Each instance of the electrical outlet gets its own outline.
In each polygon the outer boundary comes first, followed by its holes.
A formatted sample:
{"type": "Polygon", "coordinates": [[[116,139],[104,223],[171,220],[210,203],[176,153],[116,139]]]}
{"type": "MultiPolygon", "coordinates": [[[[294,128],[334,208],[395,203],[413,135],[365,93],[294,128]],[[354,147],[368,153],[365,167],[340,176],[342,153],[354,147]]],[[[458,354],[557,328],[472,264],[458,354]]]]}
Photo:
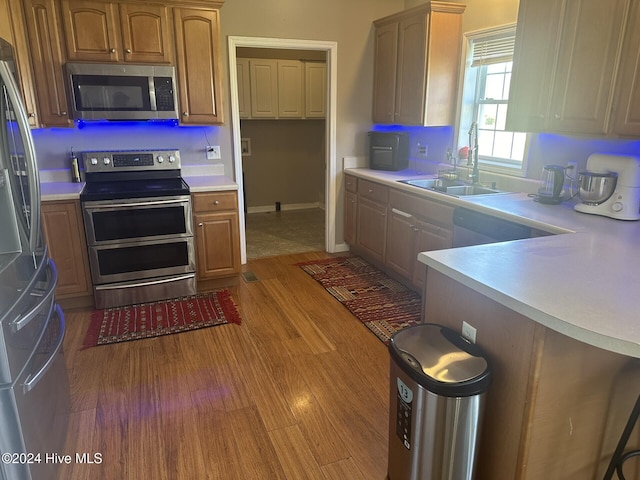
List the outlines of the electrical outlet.
{"type": "Polygon", "coordinates": [[[462,324],[462,331],[461,333],[463,338],[464,338],[471,343],[475,343],[476,341],[476,333],[477,333],[476,329],[465,321],[463,321],[462,324]]]}
{"type": "Polygon", "coordinates": [[[221,159],[220,146],[213,146],[207,145],[205,148],[206,152],[206,156],[207,160],[216,160],[221,159]]]}
{"type": "Polygon", "coordinates": [[[428,145],[418,142],[417,147],[417,152],[418,156],[425,158],[427,157],[428,153],[428,145]]]}

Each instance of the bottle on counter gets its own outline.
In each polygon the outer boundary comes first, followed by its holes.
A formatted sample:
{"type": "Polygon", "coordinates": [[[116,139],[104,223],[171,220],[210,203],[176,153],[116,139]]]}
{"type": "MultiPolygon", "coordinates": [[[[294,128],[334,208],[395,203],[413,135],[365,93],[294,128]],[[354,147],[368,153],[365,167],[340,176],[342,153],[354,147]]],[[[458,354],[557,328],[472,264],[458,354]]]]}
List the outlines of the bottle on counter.
{"type": "Polygon", "coordinates": [[[79,167],[79,162],[77,157],[72,150],[71,157],[71,173],[72,181],[75,183],[80,183],[81,179],[79,167]]]}

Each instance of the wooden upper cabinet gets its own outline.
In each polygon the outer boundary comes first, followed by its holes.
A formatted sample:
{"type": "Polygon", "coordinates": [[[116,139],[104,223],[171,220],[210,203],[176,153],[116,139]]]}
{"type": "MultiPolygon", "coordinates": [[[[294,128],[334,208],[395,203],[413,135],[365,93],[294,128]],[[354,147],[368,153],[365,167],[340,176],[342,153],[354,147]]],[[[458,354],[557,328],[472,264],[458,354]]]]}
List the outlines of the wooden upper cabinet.
{"type": "Polygon", "coordinates": [[[444,2],[432,1],[423,5],[376,21],[374,76],[373,120],[377,123],[395,123],[407,125],[450,125],[454,123],[461,47],[462,14],[466,5],[444,2]]]}
{"type": "Polygon", "coordinates": [[[297,60],[277,60],[278,84],[278,118],[302,118],[304,115],[305,102],[304,95],[304,66],[302,62],[297,60]]]}
{"type": "Polygon", "coordinates": [[[613,134],[640,136],[640,2],[636,1],[633,5],[629,17],[623,49],[616,91],[617,95],[615,103],[613,121],[613,134]]]}
{"type": "Polygon", "coordinates": [[[38,119],[33,77],[29,54],[27,36],[23,20],[23,8],[20,3],[9,5],[9,0],[0,0],[0,37],[9,42],[13,47],[13,53],[16,65],[18,78],[17,80],[21,90],[23,101],[27,114],[30,126],[34,127],[38,126],[38,119]]]}
{"type": "Polygon", "coordinates": [[[249,59],[243,58],[238,58],[236,61],[237,81],[238,101],[239,118],[249,118],[251,115],[251,101],[249,63],[249,59]]]}
{"type": "Polygon", "coordinates": [[[179,93],[181,113],[181,124],[223,124],[221,68],[219,46],[219,10],[204,10],[176,7],[173,10],[174,17],[176,52],[176,63],[179,86],[179,93]]]}
{"type": "MultiPolygon", "coordinates": [[[[623,38],[628,31],[630,0],[613,0],[606,2],[595,0],[521,0],[519,10],[513,75],[511,83],[507,125],[508,129],[523,131],[541,131],[601,135],[611,132],[610,116],[615,96],[615,86],[619,63],[626,65],[637,60],[637,47],[623,50],[623,38]]],[[[633,42],[633,35],[629,34],[629,42],[633,42]]]]}
{"type": "Polygon", "coordinates": [[[86,0],[62,0],[63,21],[66,34],[67,58],[72,61],[161,63],[171,63],[172,56],[169,15],[167,7],[161,5],[126,3],[121,4],[86,0]]]}
{"type": "Polygon", "coordinates": [[[38,109],[39,123],[50,127],[71,125],[68,112],[63,66],[66,60],[63,48],[63,37],[58,15],[58,0],[24,0],[25,14],[32,64],[38,101],[38,109]]]}
{"type": "Polygon", "coordinates": [[[141,63],[171,63],[173,58],[171,45],[172,43],[169,12],[167,7],[159,5],[126,4],[119,4],[120,21],[125,61],[141,63]]]}
{"type": "Polygon", "coordinates": [[[322,62],[305,62],[305,71],[304,75],[305,83],[305,110],[304,114],[305,118],[324,118],[326,114],[327,91],[326,64],[322,62]]]}
{"type": "Polygon", "coordinates": [[[601,134],[606,132],[608,119],[613,99],[613,91],[616,69],[620,56],[623,36],[630,0],[612,0],[605,2],[590,0],[566,0],[559,41],[559,53],[556,65],[556,73],[553,84],[550,108],[549,127],[552,131],[601,134]]]}
{"type": "Polygon", "coordinates": [[[277,118],[278,114],[278,87],[277,60],[273,59],[252,59],[249,61],[250,69],[251,103],[251,116],[254,118],[277,118]]]}

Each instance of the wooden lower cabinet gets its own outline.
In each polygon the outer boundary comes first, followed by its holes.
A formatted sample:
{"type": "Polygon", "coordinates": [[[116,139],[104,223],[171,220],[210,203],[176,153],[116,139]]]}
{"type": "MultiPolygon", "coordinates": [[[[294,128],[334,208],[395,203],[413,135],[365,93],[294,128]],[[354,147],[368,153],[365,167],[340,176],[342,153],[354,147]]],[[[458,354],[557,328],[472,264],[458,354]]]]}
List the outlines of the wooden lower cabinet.
{"type": "Polygon", "coordinates": [[[195,234],[195,242],[197,262],[196,270],[198,281],[204,281],[238,275],[241,269],[240,248],[239,219],[237,197],[237,192],[197,193],[192,196],[193,203],[195,234]]]}
{"type": "Polygon", "coordinates": [[[359,197],[357,205],[357,245],[375,260],[379,262],[383,262],[386,248],[387,226],[387,210],[386,205],[381,204],[359,197]]]}
{"type": "Polygon", "coordinates": [[[357,241],[357,194],[347,191],[345,194],[344,226],[344,233],[343,233],[345,242],[351,245],[355,245],[357,241]]]}
{"type": "Polygon", "coordinates": [[[48,246],[50,256],[55,262],[58,272],[58,284],[56,290],[56,297],[62,299],[67,298],[88,296],[92,300],[92,288],[84,229],[81,211],[80,202],[76,200],[42,202],[42,218],[44,238],[48,246]]]}
{"type": "MultiPolygon", "coordinates": [[[[477,329],[477,343],[491,359],[493,371],[492,382],[487,392],[478,453],[478,461],[475,478],[479,480],[578,480],[602,478],[629,414],[640,391],[640,365],[636,360],[585,344],[547,328],[432,269],[428,269],[423,305],[423,321],[438,323],[460,332],[464,320],[477,329]]],[[[625,467],[626,479],[638,480],[637,463],[631,460],[625,467]]],[[[637,428],[628,445],[628,450],[638,448],[640,441],[637,428]]]]}
{"type": "Polygon", "coordinates": [[[413,266],[412,283],[421,290],[424,288],[426,276],[426,266],[417,260],[417,256],[420,252],[446,249],[452,247],[453,239],[453,229],[421,221],[417,221],[416,227],[417,229],[417,236],[415,245],[412,254],[413,266]]]}
{"type": "Polygon", "coordinates": [[[412,214],[392,208],[389,214],[387,234],[387,240],[385,256],[385,265],[391,268],[404,277],[410,279],[412,278],[413,274],[415,259],[414,254],[417,237],[417,220],[412,214]]]}

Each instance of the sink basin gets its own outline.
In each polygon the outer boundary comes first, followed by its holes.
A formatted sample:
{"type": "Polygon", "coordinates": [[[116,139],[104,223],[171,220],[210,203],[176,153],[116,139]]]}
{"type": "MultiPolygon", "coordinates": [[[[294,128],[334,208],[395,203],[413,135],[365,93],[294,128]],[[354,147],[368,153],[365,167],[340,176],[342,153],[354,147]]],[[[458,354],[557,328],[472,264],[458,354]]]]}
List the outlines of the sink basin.
{"type": "Polygon", "coordinates": [[[399,182],[425,189],[458,197],[480,195],[487,195],[511,193],[509,192],[474,184],[467,184],[444,186],[442,180],[437,178],[424,178],[422,179],[413,179],[399,180],[399,182]]]}

